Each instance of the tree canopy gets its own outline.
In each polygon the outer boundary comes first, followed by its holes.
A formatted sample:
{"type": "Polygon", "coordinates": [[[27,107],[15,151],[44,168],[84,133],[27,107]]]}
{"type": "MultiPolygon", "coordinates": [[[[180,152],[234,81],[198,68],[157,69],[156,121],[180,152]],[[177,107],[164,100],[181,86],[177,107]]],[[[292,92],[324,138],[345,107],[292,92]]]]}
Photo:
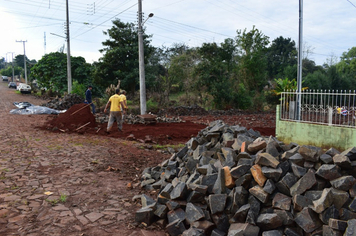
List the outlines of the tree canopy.
{"type": "MultiPolygon", "coordinates": [[[[101,44],[105,47],[99,51],[103,53],[103,57],[101,57],[96,65],[95,72],[95,83],[104,88],[108,87],[111,84],[117,84],[119,79],[121,82],[121,86],[131,93],[135,91],[139,78],[139,65],[138,42],[138,37],[135,25],[132,23],[126,23],[122,22],[118,19],[113,21],[113,27],[104,32],[109,38],[101,44]]],[[[154,48],[149,45],[149,36],[144,34],[143,38],[145,61],[146,64],[148,60],[147,60],[153,52],[154,48]]]]}
{"type": "MultiPolygon", "coordinates": [[[[146,86],[148,97],[153,98],[162,105],[168,104],[172,92],[184,94],[186,104],[198,103],[208,109],[226,109],[230,108],[247,109],[260,109],[268,103],[274,102],[279,99],[268,97],[275,91],[295,86],[297,74],[297,51],[295,43],[291,38],[277,37],[270,42],[269,37],[265,35],[255,27],[250,30],[237,30],[235,38],[226,38],[222,43],[204,43],[200,46],[190,47],[184,44],[175,44],[171,46],[152,47],[149,36],[143,33],[146,86]]],[[[138,36],[135,25],[131,23],[125,23],[116,18],[111,28],[103,32],[108,38],[102,43],[103,47],[100,51],[103,55],[98,61],[90,65],[81,57],[72,57],[72,72],[73,84],[77,87],[76,91],[83,90],[89,83],[103,91],[120,80],[120,88],[127,90],[131,96],[138,90],[139,68],[138,36]]],[[[308,57],[310,48],[303,58],[303,87],[314,89],[344,90],[356,87],[356,46],[341,54],[339,63],[334,60],[332,64],[320,66],[308,57]]],[[[31,74],[38,82],[40,86],[63,93],[67,90],[66,55],[61,52],[46,54],[31,70],[31,74]]],[[[15,59],[17,65],[23,65],[23,55],[18,55],[15,59]]]]}
{"type": "MultiPolygon", "coordinates": [[[[44,55],[41,60],[39,60],[37,64],[35,64],[31,70],[31,76],[36,79],[39,86],[50,90],[62,93],[68,90],[67,83],[67,57],[65,53],[55,52],[44,55]]],[[[90,64],[86,63],[85,59],[82,57],[71,57],[71,64],[72,80],[77,81],[81,83],[90,83],[92,80],[90,76],[91,72],[90,64]]]]}

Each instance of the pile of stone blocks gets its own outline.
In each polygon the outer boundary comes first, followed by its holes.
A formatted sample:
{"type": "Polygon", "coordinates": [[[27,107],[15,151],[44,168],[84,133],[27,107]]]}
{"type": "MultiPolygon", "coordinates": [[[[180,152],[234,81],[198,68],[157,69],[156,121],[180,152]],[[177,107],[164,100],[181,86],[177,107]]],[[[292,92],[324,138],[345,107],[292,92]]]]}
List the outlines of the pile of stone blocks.
{"type": "Polygon", "coordinates": [[[142,174],[141,187],[147,190],[155,190],[160,193],[152,198],[146,195],[140,195],[142,207],[135,214],[136,221],[149,225],[154,222],[163,226],[170,236],[196,236],[201,235],[224,236],[256,235],[271,236],[284,235],[288,236],[311,235],[337,236],[339,235],[356,236],[356,147],[340,152],[333,148],[326,151],[318,147],[292,143],[287,145],[279,141],[274,137],[261,137],[258,132],[238,126],[230,126],[220,121],[215,121],[186,143],[186,146],[158,166],[146,168],[142,174]]]}
{"type": "Polygon", "coordinates": [[[58,110],[66,110],[76,104],[83,103],[85,99],[76,94],[66,94],[63,98],[57,97],[53,99],[47,103],[40,105],[47,107],[58,110]]]}

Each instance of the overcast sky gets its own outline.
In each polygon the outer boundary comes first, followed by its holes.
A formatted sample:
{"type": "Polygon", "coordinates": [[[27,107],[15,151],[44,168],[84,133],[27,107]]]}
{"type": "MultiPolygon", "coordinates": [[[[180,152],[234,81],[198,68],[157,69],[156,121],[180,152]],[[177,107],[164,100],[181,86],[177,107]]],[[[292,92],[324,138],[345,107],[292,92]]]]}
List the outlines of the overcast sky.
{"type": "MultiPolygon", "coordinates": [[[[299,0],[292,0],[160,0],[143,0],[143,10],[145,19],[151,11],[155,15],[145,22],[146,34],[152,35],[152,45],[158,47],[163,46],[171,46],[175,43],[184,43],[190,46],[200,46],[205,42],[213,42],[220,43],[227,38],[235,38],[237,29],[250,31],[254,25],[259,30],[272,41],[279,36],[293,39],[298,45],[298,36],[299,0]]],[[[15,41],[25,41],[26,54],[29,59],[39,60],[45,53],[56,52],[65,44],[66,0],[0,0],[0,25],[1,30],[0,43],[0,56],[11,62],[12,52],[14,56],[24,53],[23,43],[15,41]]],[[[314,0],[303,2],[303,39],[304,47],[309,49],[308,57],[321,65],[332,57],[340,58],[341,54],[356,45],[356,0],[314,0]]],[[[90,64],[102,56],[98,50],[104,47],[100,44],[108,38],[101,33],[112,27],[112,20],[118,18],[124,22],[137,23],[138,0],[101,0],[95,1],[69,0],[69,6],[71,52],[72,56],[83,56],[90,64]]]]}

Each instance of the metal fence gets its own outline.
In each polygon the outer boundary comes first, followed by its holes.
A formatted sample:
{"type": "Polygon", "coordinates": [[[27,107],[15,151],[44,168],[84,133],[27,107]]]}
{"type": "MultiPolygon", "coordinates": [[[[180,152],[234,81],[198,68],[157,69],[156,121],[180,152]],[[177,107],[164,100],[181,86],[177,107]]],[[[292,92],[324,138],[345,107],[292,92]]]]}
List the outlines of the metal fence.
{"type": "Polygon", "coordinates": [[[283,120],[297,121],[301,122],[321,124],[355,128],[356,95],[356,91],[335,91],[305,90],[300,93],[300,96],[297,91],[287,91],[281,93],[280,103],[281,115],[280,119],[283,120]],[[298,107],[298,101],[300,101],[300,105],[298,107]]]}

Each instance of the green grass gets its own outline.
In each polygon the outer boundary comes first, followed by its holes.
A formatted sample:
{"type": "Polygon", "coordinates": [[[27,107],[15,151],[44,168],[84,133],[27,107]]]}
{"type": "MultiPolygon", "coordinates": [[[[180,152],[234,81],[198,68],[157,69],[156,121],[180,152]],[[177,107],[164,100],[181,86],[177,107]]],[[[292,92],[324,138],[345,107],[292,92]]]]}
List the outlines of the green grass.
{"type": "Polygon", "coordinates": [[[65,203],[67,199],[67,195],[63,194],[61,194],[59,201],[63,203],[65,203]]]}
{"type": "Polygon", "coordinates": [[[150,98],[147,102],[147,110],[154,110],[158,109],[158,103],[154,101],[151,99],[150,98]]]}
{"type": "Polygon", "coordinates": [[[47,198],[46,201],[52,205],[52,206],[57,204],[59,201],[58,199],[48,200],[47,198]]]}
{"type": "Polygon", "coordinates": [[[168,149],[166,148],[170,147],[174,149],[178,149],[181,148],[185,146],[185,144],[169,145],[161,145],[158,144],[153,146],[155,149],[168,149]]]}
{"type": "Polygon", "coordinates": [[[68,200],[67,199],[68,196],[64,194],[61,194],[59,198],[60,199],[53,199],[51,200],[47,199],[45,200],[53,206],[57,204],[59,202],[64,203],[68,200]]]}
{"type": "Polygon", "coordinates": [[[178,101],[180,96],[186,93],[183,91],[182,92],[172,93],[170,94],[169,99],[173,101],[178,101]]]}

